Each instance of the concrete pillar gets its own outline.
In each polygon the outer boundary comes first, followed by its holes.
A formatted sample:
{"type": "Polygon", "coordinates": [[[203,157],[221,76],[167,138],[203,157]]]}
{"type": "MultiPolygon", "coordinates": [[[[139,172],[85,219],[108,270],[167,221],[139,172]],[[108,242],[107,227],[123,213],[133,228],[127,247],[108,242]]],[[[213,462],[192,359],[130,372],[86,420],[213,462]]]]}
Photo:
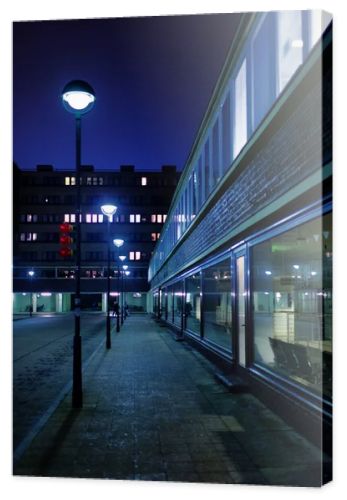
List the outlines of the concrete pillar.
{"type": "Polygon", "coordinates": [[[31,298],[32,296],[32,301],[33,313],[36,313],[37,311],[37,295],[36,293],[32,293],[31,298]]]}
{"type": "Polygon", "coordinates": [[[106,313],[107,311],[107,293],[102,293],[102,312],[106,313]]]}
{"type": "Polygon", "coordinates": [[[61,313],[63,311],[62,307],[63,303],[62,298],[62,293],[57,293],[55,294],[56,304],[55,310],[57,313],[61,313]]]}

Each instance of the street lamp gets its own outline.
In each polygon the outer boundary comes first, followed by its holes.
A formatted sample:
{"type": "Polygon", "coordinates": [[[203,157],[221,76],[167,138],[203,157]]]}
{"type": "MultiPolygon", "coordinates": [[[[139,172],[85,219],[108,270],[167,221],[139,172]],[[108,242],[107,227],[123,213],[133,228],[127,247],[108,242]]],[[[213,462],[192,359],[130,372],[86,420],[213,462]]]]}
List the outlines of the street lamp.
{"type": "MultiPolygon", "coordinates": [[[[124,322],[124,285],[124,271],[122,271],[121,274],[122,278],[121,283],[121,324],[122,326],[124,322]]],[[[126,260],[126,256],[124,255],[119,256],[119,261],[123,262],[126,260]]]]}
{"type": "MultiPolygon", "coordinates": [[[[129,266],[123,266],[123,270],[125,267],[127,268],[124,271],[126,277],[130,275],[130,271],[128,269],[127,271],[128,267],[129,266]]],[[[124,285],[124,292],[126,295],[126,280],[125,278],[124,285]]],[[[124,316],[127,317],[127,314],[124,316]]]]}
{"type": "Polygon", "coordinates": [[[110,282],[111,284],[110,277],[110,244],[111,246],[110,237],[110,224],[113,217],[117,210],[117,206],[111,204],[107,204],[100,207],[103,214],[107,217],[107,306],[106,329],[106,348],[109,349],[111,348],[111,336],[110,303],[110,282]]]}
{"type": "MultiPolygon", "coordinates": [[[[117,324],[116,331],[118,332],[120,331],[119,312],[120,307],[120,303],[119,296],[120,298],[119,279],[119,271],[120,273],[119,266],[119,261],[117,258],[117,290],[119,295],[118,296],[118,305],[117,320],[117,324]]],[[[114,244],[117,248],[118,254],[119,252],[119,248],[124,244],[124,240],[120,239],[114,239],[113,242],[114,244]]]]}
{"type": "Polygon", "coordinates": [[[80,324],[80,278],[81,256],[81,226],[80,222],[81,210],[80,176],[81,158],[81,116],[92,109],[95,101],[95,93],[92,87],[86,82],[79,80],[73,80],[66,85],[62,92],[62,103],[66,110],[75,115],[75,151],[76,173],[76,269],[75,273],[76,279],[76,285],[74,309],[75,327],[73,346],[73,375],[72,404],[74,408],[80,408],[83,406],[82,383],[82,362],[80,324]]]}
{"type": "Polygon", "coordinates": [[[31,291],[30,295],[30,299],[29,312],[30,316],[32,316],[33,308],[33,278],[35,274],[35,272],[34,270],[30,270],[29,272],[28,270],[28,274],[30,278],[30,291],[31,291]]]}

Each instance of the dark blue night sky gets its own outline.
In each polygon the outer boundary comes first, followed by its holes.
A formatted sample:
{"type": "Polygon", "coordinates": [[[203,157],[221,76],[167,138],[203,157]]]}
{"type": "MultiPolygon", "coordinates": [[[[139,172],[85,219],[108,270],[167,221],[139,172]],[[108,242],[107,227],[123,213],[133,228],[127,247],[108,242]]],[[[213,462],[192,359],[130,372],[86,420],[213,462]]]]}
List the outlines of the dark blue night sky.
{"type": "Polygon", "coordinates": [[[74,169],[74,117],[64,110],[60,100],[60,93],[66,83],[74,79],[84,79],[94,87],[97,98],[94,109],[82,119],[82,163],[94,165],[96,169],[118,169],[120,164],[134,164],[138,170],[159,170],[162,164],[175,164],[180,170],[184,165],[237,27],[240,15],[234,14],[86,20],[78,21],[45,21],[14,23],[13,53],[14,57],[13,101],[14,105],[13,124],[14,161],[23,169],[34,169],[37,164],[51,164],[57,169],[74,169]]]}

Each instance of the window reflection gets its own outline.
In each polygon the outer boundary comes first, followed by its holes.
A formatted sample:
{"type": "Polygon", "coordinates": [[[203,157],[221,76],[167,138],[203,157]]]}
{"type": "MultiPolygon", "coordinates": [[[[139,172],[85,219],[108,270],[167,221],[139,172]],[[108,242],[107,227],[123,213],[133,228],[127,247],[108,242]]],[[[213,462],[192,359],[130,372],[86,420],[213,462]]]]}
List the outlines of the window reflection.
{"type": "Polygon", "coordinates": [[[201,313],[201,286],[200,273],[196,273],[186,279],[186,297],[185,312],[186,328],[191,331],[199,335],[200,335],[201,313]]]}
{"type": "Polygon", "coordinates": [[[179,282],[174,284],[173,292],[174,312],[174,324],[179,327],[181,327],[182,323],[183,302],[184,300],[183,286],[183,282],[181,281],[179,282]]]}
{"type": "Polygon", "coordinates": [[[259,244],[254,247],[252,253],[252,266],[253,284],[252,288],[254,332],[254,356],[256,361],[318,392],[322,391],[327,396],[331,396],[331,388],[332,296],[331,292],[332,256],[331,213],[321,218],[316,219],[259,244]]]}
{"type": "Polygon", "coordinates": [[[231,351],[231,330],[232,312],[231,289],[231,270],[230,259],[226,259],[208,268],[203,271],[204,317],[204,337],[231,351]]]}

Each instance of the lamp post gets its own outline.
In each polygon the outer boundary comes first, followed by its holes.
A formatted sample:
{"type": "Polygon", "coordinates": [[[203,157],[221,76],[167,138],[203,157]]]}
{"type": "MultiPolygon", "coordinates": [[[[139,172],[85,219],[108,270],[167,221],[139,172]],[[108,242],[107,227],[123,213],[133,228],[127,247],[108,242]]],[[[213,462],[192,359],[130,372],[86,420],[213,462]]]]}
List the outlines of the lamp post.
{"type": "MultiPolygon", "coordinates": [[[[118,302],[118,307],[117,320],[117,324],[116,331],[119,332],[120,330],[120,313],[119,315],[120,309],[120,297],[119,278],[119,255],[117,255],[117,282],[118,302]]],[[[114,239],[113,242],[117,248],[119,254],[119,248],[124,244],[124,240],[120,239],[114,239]]]]}
{"type": "MultiPolygon", "coordinates": [[[[121,273],[122,278],[121,281],[121,325],[123,325],[124,319],[124,291],[123,287],[124,279],[124,271],[121,271],[122,275],[121,273]]],[[[119,261],[123,262],[126,260],[126,256],[124,255],[119,256],[119,261]]],[[[124,270],[124,265],[123,268],[124,270]]]]}
{"type": "MultiPolygon", "coordinates": [[[[127,270],[128,268],[128,266],[123,266],[123,268],[126,267],[127,269],[123,272],[125,273],[125,277],[130,276],[128,275],[130,275],[130,271],[128,270],[127,270]]],[[[125,279],[124,284],[124,292],[126,295],[126,277],[125,279]]]]}
{"type": "Polygon", "coordinates": [[[82,359],[81,346],[80,323],[80,278],[81,256],[81,204],[80,183],[81,151],[81,116],[91,110],[95,101],[95,93],[92,87],[86,82],[79,80],[73,80],[64,87],[62,94],[62,101],[66,110],[75,115],[75,151],[76,173],[76,267],[75,274],[76,284],[74,310],[75,326],[73,345],[73,376],[72,399],[72,406],[80,409],[83,405],[82,380],[82,359]]]}
{"type": "Polygon", "coordinates": [[[109,349],[111,348],[111,332],[110,309],[110,282],[111,284],[110,277],[110,244],[111,246],[110,237],[110,224],[113,217],[117,210],[117,206],[108,204],[101,206],[101,210],[103,214],[107,217],[107,306],[106,329],[106,348],[109,349]]]}
{"type": "Polygon", "coordinates": [[[28,270],[28,274],[30,278],[30,299],[29,312],[30,316],[32,316],[33,308],[33,278],[35,274],[35,272],[34,270],[30,270],[29,272],[28,270]]]}

